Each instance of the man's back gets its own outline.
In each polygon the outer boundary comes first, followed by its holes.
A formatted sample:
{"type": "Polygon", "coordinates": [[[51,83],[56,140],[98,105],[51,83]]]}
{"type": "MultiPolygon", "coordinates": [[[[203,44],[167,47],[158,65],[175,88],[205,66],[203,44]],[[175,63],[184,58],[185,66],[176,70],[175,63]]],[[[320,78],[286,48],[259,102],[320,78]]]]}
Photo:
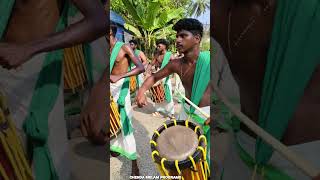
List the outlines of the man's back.
{"type": "MultiPolygon", "coordinates": [[[[271,37],[274,16],[276,9],[275,2],[266,13],[263,13],[264,6],[257,3],[244,2],[244,3],[234,6],[230,20],[228,12],[231,6],[232,0],[224,1],[221,0],[214,3],[213,17],[214,21],[212,32],[213,37],[218,41],[224,50],[230,65],[231,70],[240,88],[240,94],[242,111],[256,122],[258,121],[259,108],[261,99],[264,74],[271,37]],[[242,36],[240,34],[247,28],[252,16],[257,17],[254,25],[242,36]],[[230,41],[231,51],[229,50],[228,37],[228,28],[230,31],[230,41]],[[238,41],[240,35],[241,37],[237,47],[233,43],[238,41]]],[[[283,140],[285,144],[298,144],[315,140],[320,139],[320,134],[318,130],[320,126],[319,118],[320,120],[320,83],[320,67],[318,67],[307,87],[294,115],[289,124],[283,140]]]]}

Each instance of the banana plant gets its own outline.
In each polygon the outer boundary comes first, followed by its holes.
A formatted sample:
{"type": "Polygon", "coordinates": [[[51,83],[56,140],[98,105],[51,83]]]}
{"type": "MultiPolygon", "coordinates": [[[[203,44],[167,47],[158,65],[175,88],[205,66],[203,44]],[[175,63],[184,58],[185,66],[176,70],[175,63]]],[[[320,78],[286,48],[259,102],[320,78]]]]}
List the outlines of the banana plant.
{"type": "Polygon", "coordinates": [[[122,17],[126,20],[125,28],[129,29],[130,31],[134,33],[137,38],[141,38],[143,40],[144,44],[145,53],[151,58],[154,47],[154,41],[156,37],[160,38],[155,35],[161,33],[166,34],[162,30],[167,27],[171,25],[183,16],[185,10],[183,8],[171,9],[166,6],[166,3],[168,3],[168,0],[150,0],[146,1],[136,0],[122,0],[123,3],[126,9],[128,14],[122,17]]]}

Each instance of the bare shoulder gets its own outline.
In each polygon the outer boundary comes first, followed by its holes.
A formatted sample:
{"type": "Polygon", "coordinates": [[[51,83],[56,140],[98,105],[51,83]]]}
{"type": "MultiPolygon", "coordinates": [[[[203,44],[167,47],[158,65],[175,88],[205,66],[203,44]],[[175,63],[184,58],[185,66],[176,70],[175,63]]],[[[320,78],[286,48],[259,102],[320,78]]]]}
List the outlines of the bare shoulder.
{"type": "Polygon", "coordinates": [[[169,61],[168,65],[170,68],[171,69],[176,72],[178,72],[178,70],[181,65],[181,60],[179,59],[174,59],[170,61],[169,61]]]}

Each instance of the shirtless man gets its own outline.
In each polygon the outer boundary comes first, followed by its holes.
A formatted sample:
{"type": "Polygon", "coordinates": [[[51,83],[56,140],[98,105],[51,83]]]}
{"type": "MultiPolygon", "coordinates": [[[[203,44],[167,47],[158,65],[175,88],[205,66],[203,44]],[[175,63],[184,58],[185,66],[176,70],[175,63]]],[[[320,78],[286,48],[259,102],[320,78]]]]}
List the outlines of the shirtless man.
{"type": "MultiPolygon", "coordinates": [[[[28,115],[28,109],[24,108],[29,106],[33,91],[43,60],[35,60],[43,57],[43,53],[63,48],[82,43],[90,42],[104,35],[107,29],[108,19],[102,4],[98,1],[80,0],[72,0],[73,4],[80,10],[84,17],[83,19],[65,29],[65,30],[55,33],[55,29],[66,1],[60,0],[55,1],[49,0],[31,0],[27,1],[21,0],[13,1],[1,1],[0,6],[8,8],[1,12],[1,22],[0,37],[0,73],[1,83],[9,83],[1,87],[1,91],[5,90],[10,109],[16,126],[18,131],[22,131],[21,123],[23,125],[25,119],[28,115]],[[2,67],[8,69],[17,68],[23,64],[24,66],[16,71],[5,71],[2,67]],[[22,87],[23,91],[18,91],[17,86],[22,87]]],[[[68,163],[65,156],[68,149],[67,144],[67,138],[63,139],[63,134],[65,126],[63,119],[62,107],[60,103],[63,96],[60,94],[52,114],[48,117],[48,121],[53,122],[49,127],[50,131],[48,143],[50,147],[59,147],[50,143],[58,142],[50,138],[56,139],[56,133],[60,131],[59,148],[54,149],[53,158],[55,167],[51,167],[51,169],[57,168],[57,173],[60,178],[68,178],[68,163]],[[55,122],[56,119],[62,119],[58,122],[55,122]],[[59,114],[51,115],[58,112],[59,114]]],[[[9,166],[6,170],[10,179],[14,176],[9,166]]],[[[7,164],[3,157],[4,153],[0,153],[1,163],[7,164]]],[[[91,107],[91,112],[95,113],[99,107],[91,107]]],[[[41,178],[38,174],[34,173],[37,178],[41,178]]],[[[105,95],[100,93],[100,97],[105,95]]],[[[35,166],[36,170],[39,167],[35,166]]]]}
{"type": "MultiPolygon", "coordinates": [[[[226,55],[233,75],[240,89],[241,109],[245,114],[255,122],[258,122],[260,102],[261,102],[262,88],[266,66],[268,51],[271,39],[274,20],[276,10],[277,0],[214,0],[213,7],[211,35],[219,42],[226,55]],[[228,44],[228,31],[230,34],[230,44],[228,44]],[[251,17],[255,17],[255,22],[249,25],[253,18],[251,17]],[[249,27],[248,31],[244,34],[245,30],[249,27]],[[232,13],[232,17],[228,15],[232,13]]],[[[319,65],[313,73],[313,75],[304,91],[304,93],[297,107],[281,141],[288,146],[301,144],[320,140],[320,121],[317,120],[320,119],[320,67],[319,65]]],[[[256,137],[246,127],[241,128],[253,137],[256,137]]],[[[229,173],[226,170],[225,174],[229,173]]]]}
{"type": "MultiPolygon", "coordinates": [[[[210,52],[200,52],[200,44],[203,32],[203,26],[198,20],[186,18],[178,21],[172,28],[177,31],[176,38],[176,47],[181,56],[176,57],[172,56],[168,64],[162,69],[148,78],[139,90],[136,98],[138,106],[142,107],[146,105],[146,99],[145,92],[153,86],[158,81],[174,73],[179,75],[186,92],[186,97],[208,114],[210,114],[210,103],[211,105],[210,97],[211,89],[208,84],[210,77],[210,52]],[[206,74],[204,75],[196,77],[196,65],[200,62],[205,62],[202,69],[198,69],[198,72],[202,71],[206,74]],[[193,90],[193,83],[198,84],[193,90]],[[192,96],[197,97],[192,100],[192,96]],[[197,90],[202,89],[201,92],[197,90]]],[[[192,113],[188,104],[184,102],[179,119],[187,119],[189,115],[194,122],[204,127],[209,124],[209,120],[196,111],[192,113]]],[[[208,145],[210,144],[210,130],[204,133],[206,134],[208,145]]],[[[208,154],[210,150],[208,147],[208,154]]]]}
{"type": "Polygon", "coordinates": [[[156,41],[156,52],[154,53],[154,57],[152,58],[154,58],[150,64],[149,63],[148,69],[152,67],[150,66],[155,66],[156,68],[160,68],[163,60],[164,58],[164,56],[167,51],[169,44],[166,39],[160,39],[156,41]]]}
{"type": "Polygon", "coordinates": [[[137,55],[141,61],[144,66],[146,66],[148,63],[147,58],[143,52],[141,50],[137,49],[138,42],[136,41],[138,40],[133,40],[135,39],[129,41],[130,46],[135,53],[135,55],[137,55]]]}
{"type": "Polygon", "coordinates": [[[130,47],[122,42],[117,41],[115,37],[117,30],[116,25],[111,25],[110,36],[110,50],[111,54],[110,61],[110,69],[111,73],[110,78],[110,89],[113,99],[118,105],[120,112],[124,110],[124,116],[121,112],[121,123],[122,130],[120,135],[110,141],[110,150],[112,156],[117,156],[120,154],[132,161],[132,169],[131,176],[139,175],[139,169],[137,163],[136,145],[135,140],[133,133],[132,120],[132,109],[131,105],[130,92],[128,89],[129,85],[128,81],[130,76],[135,76],[139,74],[144,72],[144,68],[142,64],[130,47]],[[136,67],[128,72],[129,64],[130,66],[131,60],[136,67]],[[123,104],[119,104],[122,102],[123,104]]]}
{"type": "MultiPolygon", "coordinates": [[[[135,54],[139,59],[142,63],[145,68],[146,68],[149,63],[148,64],[147,58],[143,52],[141,50],[137,49],[138,42],[136,41],[138,40],[133,39],[129,41],[130,46],[134,52],[135,54]]],[[[142,86],[143,80],[143,75],[144,73],[137,75],[136,77],[137,85],[137,89],[142,86]]],[[[135,67],[133,63],[131,63],[131,68],[134,68],[135,67]]]]}
{"type": "MultiPolygon", "coordinates": [[[[170,59],[174,58],[173,54],[167,50],[169,46],[169,44],[167,40],[163,39],[158,39],[156,42],[157,47],[152,61],[148,66],[146,71],[149,73],[153,65],[156,71],[164,67],[165,64],[162,63],[169,63],[167,62],[171,60],[170,59]]],[[[174,105],[172,93],[172,86],[171,79],[172,78],[168,77],[162,80],[164,85],[168,86],[170,90],[167,92],[169,95],[166,94],[167,97],[171,95],[171,99],[167,100],[167,99],[163,102],[154,104],[156,110],[157,111],[153,113],[153,116],[159,116],[161,111],[167,114],[169,118],[173,118],[175,113],[174,109],[174,105]],[[166,79],[169,78],[168,80],[166,79]]]]}

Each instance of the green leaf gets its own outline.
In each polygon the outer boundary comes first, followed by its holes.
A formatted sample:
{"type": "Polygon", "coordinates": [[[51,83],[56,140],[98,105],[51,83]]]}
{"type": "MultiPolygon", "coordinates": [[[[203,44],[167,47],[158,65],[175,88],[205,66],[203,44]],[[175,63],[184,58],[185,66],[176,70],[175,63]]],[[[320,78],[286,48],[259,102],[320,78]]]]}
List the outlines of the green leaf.
{"type": "Polygon", "coordinates": [[[124,24],[125,29],[126,29],[134,33],[134,34],[137,38],[141,38],[142,36],[139,30],[140,29],[134,28],[136,27],[127,23],[124,24]]]}
{"type": "Polygon", "coordinates": [[[147,9],[146,13],[145,17],[146,15],[146,29],[151,30],[155,29],[154,28],[156,16],[159,14],[160,8],[160,3],[156,2],[150,2],[147,9]]]}
{"type": "Polygon", "coordinates": [[[128,11],[128,12],[133,18],[137,23],[142,22],[142,21],[135,8],[135,6],[130,2],[132,1],[126,0],[122,0],[123,3],[128,11]]]}

